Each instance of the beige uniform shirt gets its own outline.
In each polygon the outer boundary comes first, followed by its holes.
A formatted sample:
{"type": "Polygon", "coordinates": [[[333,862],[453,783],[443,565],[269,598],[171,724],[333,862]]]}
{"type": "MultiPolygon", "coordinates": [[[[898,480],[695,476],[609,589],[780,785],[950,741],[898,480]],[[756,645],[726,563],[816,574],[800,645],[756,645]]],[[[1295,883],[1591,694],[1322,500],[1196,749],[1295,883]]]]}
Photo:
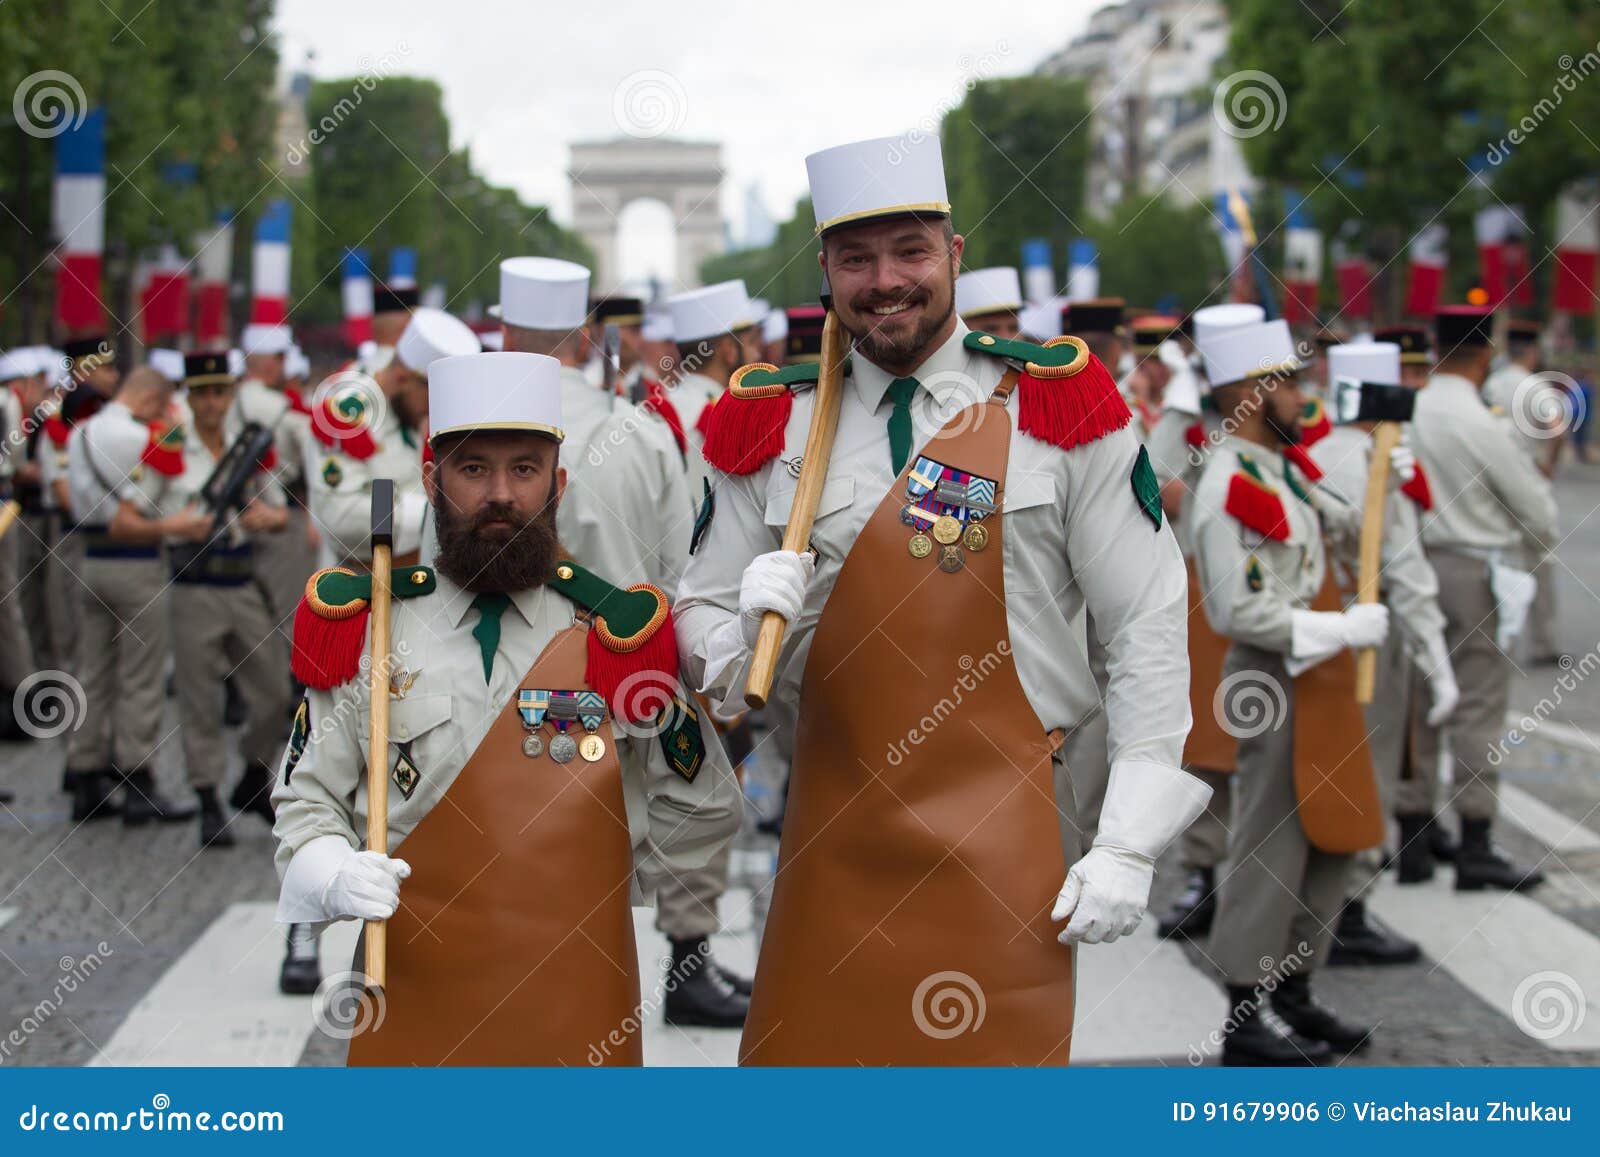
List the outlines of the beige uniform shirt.
{"type": "MultiPolygon", "coordinates": [[[[1087,608],[1107,645],[1110,681],[1106,697],[1110,759],[1147,760],[1177,769],[1189,724],[1185,573],[1175,540],[1165,523],[1158,532],[1135,504],[1129,478],[1140,447],[1131,427],[1067,451],[1017,432],[1015,395],[1008,408],[1013,422],[1004,499],[1003,569],[1010,644],[1024,691],[1046,729],[1071,728],[1101,703],[1085,654],[1083,611],[1087,608]]],[[[732,710],[741,710],[746,662],[709,669],[707,637],[737,613],[742,575],[754,556],[779,549],[792,505],[815,392],[797,392],[781,455],[752,474],[716,479],[714,516],[685,574],[675,612],[686,679],[732,710]]],[[[812,536],[820,558],[801,613],[786,633],[772,698],[794,704],[816,624],[852,544],[895,480],[887,437],[889,375],[857,352],[845,383],[838,430],[812,536]]],[[[955,333],[918,368],[912,454],[963,407],[985,401],[1007,368],[1002,360],[961,347],[968,328],[958,320],[955,333]]]]}
{"type": "Polygon", "coordinates": [[[1561,399],[1556,395],[1560,387],[1542,379],[1532,381],[1518,397],[1519,388],[1535,376],[1516,362],[1508,361],[1488,375],[1480,395],[1494,416],[1501,418],[1519,447],[1536,466],[1550,455],[1552,439],[1538,436],[1542,433],[1556,434],[1556,430],[1543,430],[1538,421],[1560,414],[1561,399]]]}
{"type": "Polygon", "coordinates": [[[323,567],[370,558],[371,514],[371,486],[373,479],[388,478],[395,482],[394,553],[399,556],[420,549],[427,500],[423,490],[420,441],[409,442],[392,406],[384,406],[371,433],[377,443],[377,452],[363,460],[331,448],[310,436],[303,443],[303,465],[307,486],[309,512],[320,537],[318,566],[323,567]]]}
{"type": "MultiPolygon", "coordinates": [[[[1421,511],[1416,502],[1392,485],[1385,503],[1379,583],[1383,602],[1393,610],[1399,627],[1421,648],[1434,638],[1442,641],[1444,617],[1438,606],[1438,581],[1423,551],[1420,526],[1421,511]]],[[[1363,504],[1372,451],[1372,435],[1352,426],[1337,426],[1307,451],[1325,473],[1321,488],[1334,490],[1354,504],[1363,504]]]]}
{"type": "MultiPolygon", "coordinates": [[[[409,800],[391,781],[387,802],[391,853],[404,857],[404,838],[439,801],[519,687],[537,655],[574,620],[574,604],[546,587],[517,592],[501,618],[501,633],[489,683],[484,682],[480,647],[472,632],[479,619],[470,595],[439,574],[434,594],[394,602],[392,651],[396,674],[414,673],[415,679],[403,696],[390,698],[390,743],[406,743],[420,778],[409,800]]],[[[627,815],[637,861],[657,860],[656,874],[702,867],[739,829],[742,795],[718,740],[702,712],[705,759],[692,784],[671,770],[656,738],[629,735],[606,720],[600,729],[620,758],[627,815]]],[[[335,834],[359,849],[366,831],[369,692],[365,675],[328,691],[308,690],[309,736],[293,768],[280,767],[274,789],[276,860],[280,878],[294,852],[316,837],[335,834]]],[[[397,754],[392,749],[385,762],[392,769],[397,754]]]]}
{"type": "Polygon", "coordinates": [[[233,424],[237,427],[250,420],[273,431],[277,462],[273,472],[276,480],[286,488],[299,480],[304,466],[307,441],[311,438],[309,418],[292,409],[286,394],[252,378],[246,378],[239,383],[233,408],[233,424]]]}
{"type": "MultiPolygon", "coordinates": [[[[1186,505],[1191,525],[1193,555],[1208,621],[1217,632],[1242,643],[1286,655],[1292,651],[1292,611],[1307,609],[1323,585],[1327,563],[1319,505],[1301,499],[1288,485],[1285,460],[1275,450],[1225,434],[1209,454],[1195,493],[1186,505]],[[1254,463],[1266,486],[1279,496],[1289,527],[1288,538],[1280,542],[1250,528],[1225,509],[1232,477],[1243,469],[1244,458],[1254,463]]],[[[1310,495],[1310,484],[1296,472],[1295,481],[1310,495]]]]}
{"type": "Polygon", "coordinates": [[[1517,552],[1525,538],[1544,548],[1554,543],[1556,534],[1556,505],[1551,487],[1515,443],[1508,424],[1491,414],[1471,381],[1453,374],[1435,374],[1418,396],[1411,432],[1412,445],[1428,476],[1435,505],[1423,519],[1423,541],[1426,547],[1486,557],[1517,552]]]}
{"type": "MultiPolygon", "coordinates": [[[[206,446],[191,427],[184,442],[184,472],[172,479],[163,502],[164,513],[175,513],[192,504],[198,506],[201,502],[201,491],[220,461],[206,446]]],[[[286,502],[286,495],[276,479],[276,473],[258,469],[245,487],[243,503],[258,498],[267,505],[282,507],[286,502]]],[[[252,537],[238,522],[239,508],[229,511],[230,520],[224,542],[230,546],[241,545],[252,537]]],[[[224,452],[232,445],[242,429],[237,413],[231,410],[224,422],[223,437],[224,452]]]]}
{"type": "Polygon", "coordinates": [[[686,438],[688,466],[688,492],[696,505],[702,500],[705,481],[716,482],[713,472],[702,456],[704,438],[696,427],[705,411],[725,392],[724,387],[711,378],[698,374],[690,373],[682,376],[669,390],[669,396],[681,418],[686,438]]]}
{"type": "Polygon", "coordinates": [[[129,501],[147,518],[160,518],[172,480],[144,464],[140,459],[150,439],[150,428],[137,420],[122,402],[109,401],[92,417],[73,430],[68,442],[68,483],[74,516],[81,525],[103,528],[109,524],[121,501],[129,501]]]}

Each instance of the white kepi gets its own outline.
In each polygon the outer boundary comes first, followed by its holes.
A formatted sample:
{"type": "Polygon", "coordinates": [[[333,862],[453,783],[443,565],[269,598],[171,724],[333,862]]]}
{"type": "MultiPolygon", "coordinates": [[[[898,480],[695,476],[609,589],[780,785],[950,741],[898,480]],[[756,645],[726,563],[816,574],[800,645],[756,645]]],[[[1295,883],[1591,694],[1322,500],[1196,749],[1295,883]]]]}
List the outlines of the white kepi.
{"type": "Polygon", "coordinates": [[[950,210],[938,134],[914,132],[907,134],[855,142],[833,147],[807,156],[806,164],[818,235],[845,224],[910,213],[948,215],[950,210]]]}
{"type": "Polygon", "coordinates": [[[1293,339],[1286,321],[1279,319],[1272,321],[1259,321],[1224,329],[1210,329],[1202,339],[1197,325],[1196,343],[1204,359],[1208,378],[1213,388],[1271,375],[1297,371],[1303,367],[1296,355],[1293,339]]]}
{"type": "Polygon", "coordinates": [[[396,346],[396,355],[407,368],[420,375],[427,376],[433,363],[442,358],[480,352],[481,346],[478,338],[466,324],[445,311],[425,307],[414,310],[396,346]]]}
{"type": "Polygon", "coordinates": [[[965,272],[956,277],[955,300],[956,312],[963,318],[1001,311],[1019,311],[1024,303],[1019,272],[1013,267],[992,267],[965,272]]]}
{"type": "Polygon", "coordinates": [[[539,257],[517,257],[502,262],[500,268],[500,302],[489,310],[504,323],[522,328],[566,332],[584,327],[588,319],[590,270],[570,261],[539,257]]]}
{"type": "Polygon", "coordinates": [[[479,430],[508,430],[532,432],[560,441],[564,438],[561,408],[561,365],[554,357],[524,352],[482,352],[442,358],[431,364],[429,375],[430,442],[444,435],[479,430]]]}
{"type": "Polygon", "coordinates": [[[742,280],[732,280],[674,295],[666,300],[675,340],[681,344],[720,336],[755,324],[756,312],[742,280]]]}

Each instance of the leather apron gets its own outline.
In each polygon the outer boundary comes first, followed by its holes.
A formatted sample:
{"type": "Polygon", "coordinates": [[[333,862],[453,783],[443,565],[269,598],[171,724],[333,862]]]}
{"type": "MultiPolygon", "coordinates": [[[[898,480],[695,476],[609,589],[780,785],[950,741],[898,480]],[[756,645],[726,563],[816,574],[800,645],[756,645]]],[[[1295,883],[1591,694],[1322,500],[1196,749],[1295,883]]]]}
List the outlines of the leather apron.
{"type": "MultiPolygon", "coordinates": [[[[388,925],[387,988],[377,1026],[350,1041],[349,1065],[581,1066],[642,1064],[642,1048],[637,1030],[640,990],[630,897],[634,861],[614,736],[605,725],[606,754],[593,764],[578,756],[566,764],[522,754],[523,726],[514,694],[444,795],[395,851],[413,870],[401,887],[401,906],[388,925]]],[[[577,624],[553,638],[519,686],[543,689],[585,689],[586,628],[577,624]]]]}
{"type": "Polygon", "coordinates": [[[1004,489],[1012,423],[1004,405],[1015,376],[1010,374],[992,399],[958,413],[919,453],[998,483],[986,548],[962,550],[964,566],[950,574],[939,567],[940,548],[920,560],[907,551],[913,529],[900,519],[915,453],[850,550],[817,626],[802,680],[796,743],[780,859],[741,1051],[741,1063],[767,1065],[1030,1065],[1067,1063],[1073,1012],[1073,958],[1049,916],[1066,871],[1052,788],[1052,744],[1017,678],[1009,642],[1004,581],[1004,489]]]}
{"type": "MultiPolygon", "coordinates": [[[[1345,648],[1294,678],[1294,774],[1300,820],[1309,842],[1321,851],[1338,854],[1354,853],[1381,844],[1387,832],[1376,777],[1366,739],[1367,727],[1363,710],[1355,699],[1355,652],[1345,648]]],[[[1321,589],[1309,609],[1336,613],[1344,608],[1331,564],[1321,589]]]]}
{"type": "Polygon", "coordinates": [[[1214,631],[1204,613],[1202,588],[1194,562],[1187,561],[1188,578],[1187,640],[1190,669],[1190,701],[1192,722],[1183,753],[1183,762],[1188,768],[1220,773],[1230,773],[1236,770],[1237,738],[1223,729],[1215,698],[1223,679],[1224,664],[1232,640],[1214,631]]]}

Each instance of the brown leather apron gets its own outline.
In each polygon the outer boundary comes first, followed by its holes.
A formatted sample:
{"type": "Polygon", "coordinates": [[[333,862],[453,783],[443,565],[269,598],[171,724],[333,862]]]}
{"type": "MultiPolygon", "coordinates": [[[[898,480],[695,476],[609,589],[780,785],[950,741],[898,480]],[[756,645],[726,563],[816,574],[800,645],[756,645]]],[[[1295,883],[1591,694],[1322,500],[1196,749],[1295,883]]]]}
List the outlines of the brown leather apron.
{"type": "MultiPolygon", "coordinates": [[[[1378,845],[1385,837],[1385,820],[1367,741],[1367,727],[1362,709],[1355,699],[1355,655],[1346,648],[1294,678],[1294,770],[1299,816],[1310,844],[1328,853],[1353,853],[1378,845]]],[[[1343,605],[1331,564],[1323,585],[1310,610],[1339,612],[1343,605]]]]}
{"type": "MultiPolygon", "coordinates": [[[[1073,1012],[1073,961],[1049,915],[1066,870],[1052,789],[1051,744],[1018,679],[1010,652],[1003,570],[1004,516],[995,512],[982,521],[990,540],[951,574],[939,568],[940,549],[919,560],[907,551],[913,530],[899,518],[914,454],[853,545],[818,623],[802,681],[795,754],[778,871],[741,1048],[741,1063],[768,1065],[1030,1065],[1067,1063],[1073,1012]]],[[[1002,505],[1012,423],[1002,400],[991,400],[958,413],[919,453],[999,483],[996,503],[1002,505]]]]}
{"type": "MultiPolygon", "coordinates": [[[[379,1025],[350,1041],[349,1065],[585,1066],[642,1064],[637,1020],[640,991],[631,907],[632,848],[615,745],[609,726],[601,725],[607,752],[593,764],[579,757],[566,764],[522,755],[523,728],[515,694],[444,795],[395,851],[413,870],[401,887],[401,907],[388,925],[388,981],[379,1025]]],[[[585,689],[585,627],[575,626],[555,636],[519,686],[546,689],[585,689]]]]}
{"type": "Polygon", "coordinates": [[[1222,728],[1221,713],[1216,709],[1215,696],[1223,678],[1223,668],[1231,640],[1212,629],[1203,609],[1203,591],[1193,560],[1187,562],[1188,578],[1188,605],[1187,628],[1190,681],[1191,728],[1184,747],[1183,762],[1188,768],[1228,774],[1236,770],[1237,738],[1222,728]]]}

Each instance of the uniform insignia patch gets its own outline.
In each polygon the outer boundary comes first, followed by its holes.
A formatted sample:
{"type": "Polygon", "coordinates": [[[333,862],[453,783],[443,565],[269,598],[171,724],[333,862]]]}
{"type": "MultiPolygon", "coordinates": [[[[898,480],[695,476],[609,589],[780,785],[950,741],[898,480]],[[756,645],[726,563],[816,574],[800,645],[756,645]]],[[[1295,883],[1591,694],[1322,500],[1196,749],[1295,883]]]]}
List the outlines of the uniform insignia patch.
{"type": "Polygon", "coordinates": [[[663,709],[670,718],[664,719],[659,739],[663,753],[673,771],[691,784],[696,777],[703,761],[705,749],[696,709],[684,700],[675,698],[673,706],[663,709]]]}
{"type": "Polygon", "coordinates": [[[1257,594],[1264,588],[1264,576],[1258,559],[1253,554],[1248,557],[1246,569],[1247,584],[1250,591],[1257,594]]]}
{"type": "Polygon", "coordinates": [[[714,494],[708,479],[702,479],[703,491],[703,500],[694,520],[689,553],[694,556],[710,524],[715,511],[714,494]]]}
{"type": "Polygon", "coordinates": [[[405,799],[410,800],[420,781],[420,773],[411,756],[412,741],[397,744],[398,753],[392,775],[393,781],[405,799]]]}
{"type": "Polygon", "coordinates": [[[331,457],[325,460],[321,473],[324,481],[330,488],[337,488],[342,481],[343,473],[337,459],[331,457]]]}
{"type": "Polygon", "coordinates": [[[1141,445],[1133,466],[1131,477],[1132,490],[1139,507],[1152,523],[1158,532],[1162,524],[1162,509],[1160,499],[1160,488],[1146,447],[1141,445]]]}
{"type": "Polygon", "coordinates": [[[291,733],[288,743],[283,775],[284,782],[288,783],[291,775],[303,754],[309,735],[309,699],[303,696],[295,712],[292,723],[291,733]]]}

